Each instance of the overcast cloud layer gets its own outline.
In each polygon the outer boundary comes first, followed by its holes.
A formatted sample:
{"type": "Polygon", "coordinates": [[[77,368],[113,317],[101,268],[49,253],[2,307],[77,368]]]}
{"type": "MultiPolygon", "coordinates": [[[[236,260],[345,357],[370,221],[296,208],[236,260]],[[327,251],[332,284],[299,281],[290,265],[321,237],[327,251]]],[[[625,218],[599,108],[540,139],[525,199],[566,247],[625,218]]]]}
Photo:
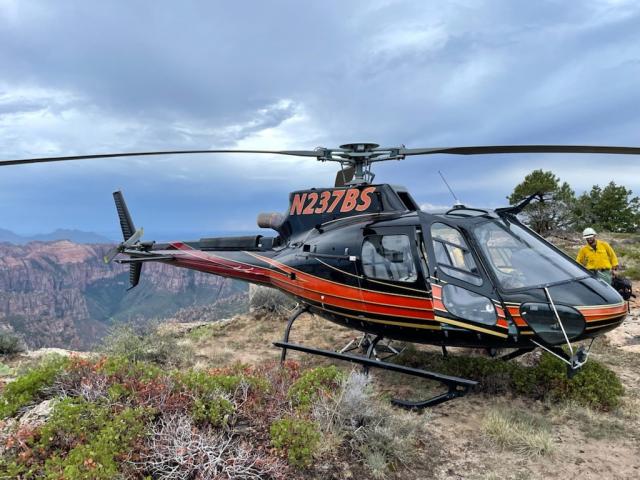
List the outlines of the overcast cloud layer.
{"type": "MultiPolygon", "coordinates": [[[[200,148],[310,148],[360,141],[407,147],[534,143],[640,145],[640,3],[633,1],[459,1],[455,2],[377,1],[348,2],[242,1],[235,2],[185,1],[40,1],[0,0],[0,155],[1,159],[132,150],[200,148]]],[[[207,156],[110,160],[10,167],[0,169],[0,226],[25,234],[70,227],[114,234],[117,224],[110,192],[123,188],[136,222],[144,226],[149,236],[253,230],[258,211],[286,209],[289,190],[332,184],[336,166],[305,159],[207,156]]],[[[551,169],[578,191],[613,180],[640,193],[640,158],[611,156],[447,156],[415,158],[378,166],[376,181],[405,184],[421,204],[444,205],[452,202],[436,171],[441,169],[462,201],[475,205],[498,206],[525,174],[535,168],[551,169]]]]}

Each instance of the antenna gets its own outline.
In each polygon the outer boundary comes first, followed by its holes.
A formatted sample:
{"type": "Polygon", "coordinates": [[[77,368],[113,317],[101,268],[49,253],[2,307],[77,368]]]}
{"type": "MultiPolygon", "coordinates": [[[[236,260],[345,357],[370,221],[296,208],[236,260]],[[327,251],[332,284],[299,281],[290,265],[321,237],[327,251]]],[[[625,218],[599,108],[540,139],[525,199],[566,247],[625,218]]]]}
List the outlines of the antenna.
{"type": "Polygon", "coordinates": [[[446,186],[449,190],[455,201],[455,205],[461,205],[461,203],[448,183],[445,178],[441,171],[438,171],[438,172],[446,186]]]}

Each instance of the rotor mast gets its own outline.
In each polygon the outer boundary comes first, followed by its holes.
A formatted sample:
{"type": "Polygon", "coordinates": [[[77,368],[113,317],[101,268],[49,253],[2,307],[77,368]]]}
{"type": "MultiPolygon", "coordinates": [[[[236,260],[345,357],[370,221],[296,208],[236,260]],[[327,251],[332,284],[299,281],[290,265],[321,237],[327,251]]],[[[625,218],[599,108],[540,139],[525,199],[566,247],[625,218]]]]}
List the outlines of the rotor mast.
{"type": "Polygon", "coordinates": [[[319,154],[317,158],[320,161],[332,161],[339,162],[343,167],[347,166],[353,170],[353,178],[345,183],[355,185],[368,184],[372,182],[375,175],[371,170],[371,164],[375,162],[391,160],[401,160],[406,157],[400,152],[405,147],[380,148],[378,144],[372,143],[352,143],[342,145],[337,149],[328,149],[320,146],[316,150],[319,154]]]}

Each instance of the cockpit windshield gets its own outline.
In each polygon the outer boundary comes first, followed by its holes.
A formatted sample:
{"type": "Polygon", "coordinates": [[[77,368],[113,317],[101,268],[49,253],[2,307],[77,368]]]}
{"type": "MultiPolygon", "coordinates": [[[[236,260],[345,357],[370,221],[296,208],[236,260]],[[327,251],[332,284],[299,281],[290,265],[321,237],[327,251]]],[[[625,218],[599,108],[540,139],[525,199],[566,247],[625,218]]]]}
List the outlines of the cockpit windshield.
{"type": "Polygon", "coordinates": [[[503,288],[508,290],[540,286],[584,277],[588,275],[575,264],[520,226],[506,221],[490,220],[476,226],[472,232],[480,247],[488,265],[492,269],[500,284],[503,288]]]}

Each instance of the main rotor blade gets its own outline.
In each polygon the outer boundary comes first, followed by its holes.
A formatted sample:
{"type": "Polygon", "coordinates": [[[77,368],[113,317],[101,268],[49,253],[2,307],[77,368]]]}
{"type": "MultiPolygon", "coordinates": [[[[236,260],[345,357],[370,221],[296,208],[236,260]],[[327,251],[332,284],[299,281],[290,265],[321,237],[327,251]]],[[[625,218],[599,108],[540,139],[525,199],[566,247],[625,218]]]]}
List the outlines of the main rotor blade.
{"type": "Polygon", "coordinates": [[[123,157],[146,156],[173,155],[194,154],[229,153],[254,154],[272,154],[296,156],[307,157],[319,157],[323,156],[323,151],[293,150],[281,150],[277,151],[263,150],[177,150],[173,151],[130,152],[68,156],[32,158],[22,159],[0,160],[0,166],[4,166],[35,163],[40,163],[64,161],[93,159],[123,157]]]}
{"type": "Polygon", "coordinates": [[[409,149],[403,148],[399,149],[399,154],[408,156],[413,155],[446,154],[471,155],[492,154],[533,153],[577,153],[610,154],[627,154],[640,155],[640,147],[598,146],[560,145],[499,145],[495,146],[479,146],[457,147],[433,148],[417,148],[409,149]]]}

